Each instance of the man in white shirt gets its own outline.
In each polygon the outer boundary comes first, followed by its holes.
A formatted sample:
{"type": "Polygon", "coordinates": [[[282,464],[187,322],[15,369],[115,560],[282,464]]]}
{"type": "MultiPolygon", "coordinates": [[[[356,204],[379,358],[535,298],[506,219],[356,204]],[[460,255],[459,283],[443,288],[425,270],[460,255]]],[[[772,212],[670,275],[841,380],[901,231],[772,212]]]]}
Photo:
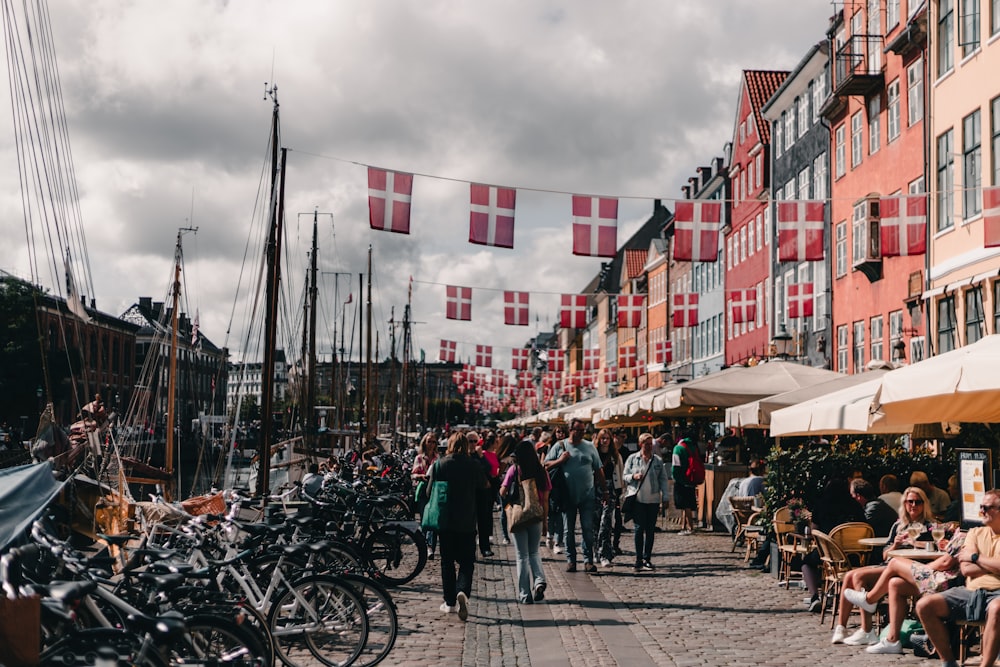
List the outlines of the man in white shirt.
{"type": "Polygon", "coordinates": [[[878,497],[885,502],[898,513],[901,505],[902,495],[897,477],[891,474],[886,474],[881,477],[879,484],[881,495],[878,497]]]}

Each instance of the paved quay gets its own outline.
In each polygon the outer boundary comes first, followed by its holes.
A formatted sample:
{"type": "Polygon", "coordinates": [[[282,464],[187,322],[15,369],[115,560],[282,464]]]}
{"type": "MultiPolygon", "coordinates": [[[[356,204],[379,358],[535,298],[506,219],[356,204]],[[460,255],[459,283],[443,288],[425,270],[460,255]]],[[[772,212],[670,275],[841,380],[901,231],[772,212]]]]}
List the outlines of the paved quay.
{"type": "Polygon", "coordinates": [[[623,536],[621,546],[627,552],[610,568],[599,568],[599,574],[567,573],[562,555],[556,557],[541,547],[548,584],[545,602],[532,605],[518,605],[516,597],[514,545],[494,544],[495,557],[477,564],[468,622],[462,623],[456,615],[440,613],[440,572],[438,560],[430,561],[423,573],[409,585],[394,591],[400,613],[400,632],[397,645],[384,664],[409,666],[444,665],[513,667],[614,665],[733,666],[763,665],[784,666],[919,665],[930,667],[940,662],[916,657],[908,650],[902,655],[867,655],[862,648],[830,644],[829,614],[824,624],[802,604],[806,591],[777,585],[776,578],[744,567],[741,553],[731,554],[731,540],[724,534],[702,532],[680,537],[672,526],[656,535],[655,571],[634,573],[631,533],[623,536]]]}

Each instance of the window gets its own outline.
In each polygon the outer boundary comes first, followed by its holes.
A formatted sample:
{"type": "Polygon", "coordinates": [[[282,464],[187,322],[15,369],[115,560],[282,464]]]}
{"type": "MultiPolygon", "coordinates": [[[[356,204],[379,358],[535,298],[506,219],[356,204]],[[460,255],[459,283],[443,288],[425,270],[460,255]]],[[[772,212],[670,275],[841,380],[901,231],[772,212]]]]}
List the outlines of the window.
{"type": "Polygon", "coordinates": [[[773,144],[775,157],[781,156],[783,152],[783,133],[784,119],[787,112],[783,112],[780,118],[774,122],[773,129],[773,144]]]}
{"type": "Polygon", "coordinates": [[[903,314],[902,310],[889,312],[889,340],[890,350],[894,348],[896,343],[902,338],[903,314]]]}
{"type": "Polygon", "coordinates": [[[807,166],[799,172],[797,178],[797,187],[798,193],[797,198],[801,200],[809,199],[810,195],[809,189],[810,183],[810,168],[807,166]]]}
{"type": "Polygon", "coordinates": [[[852,168],[859,166],[862,161],[863,131],[863,111],[858,111],[851,117],[851,164],[852,168]]]}
{"type": "Polygon", "coordinates": [[[764,244],[770,244],[772,232],[771,223],[771,207],[766,207],[763,213],[764,217],[764,244]]]}
{"type": "Polygon", "coordinates": [[[825,152],[817,156],[813,161],[813,176],[812,197],[818,200],[825,200],[827,197],[827,156],[825,152]]]}
{"type": "Polygon", "coordinates": [[[727,260],[727,269],[732,269],[732,255],[733,257],[732,249],[733,251],[732,242],[732,238],[730,237],[726,239],[726,244],[727,250],[726,254],[727,260]]]}
{"type": "Polygon", "coordinates": [[[1000,0],[991,0],[991,26],[990,31],[992,36],[1000,32],[1000,0]]]}
{"type": "Polygon", "coordinates": [[[939,300],[937,304],[938,317],[937,338],[937,352],[938,354],[950,351],[956,348],[955,333],[955,304],[953,295],[939,300]]]}
{"type": "Polygon", "coordinates": [[[936,41],[938,46],[937,59],[937,76],[940,77],[952,70],[954,64],[953,60],[954,42],[954,0],[940,0],[937,29],[937,37],[936,41]]]}
{"type": "Polygon", "coordinates": [[[740,245],[740,261],[745,261],[746,259],[747,233],[746,235],[747,230],[746,225],[740,229],[740,235],[739,239],[740,245]]]}
{"type": "Polygon", "coordinates": [[[784,132],[784,150],[786,151],[791,148],[796,138],[796,115],[795,111],[798,106],[798,99],[797,97],[791,109],[781,115],[785,123],[784,132]]]}
{"type": "Polygon", "coordinates": [[[880,315],[871,318],[870,322],[871,332],[871,360],[884,360],[883,335],[883,317],[880,315]]]}
{"type": "Polygon", "coordinates": [[[810,111],[810,95],[804,95],[797,99],[798,117],[798,136],[801,137],[809,130],[811,116],[810,111]]]}
{"type": "Polygon", "coordinates": [[[734,267],[738,265],[741,259],[740,240],[739,233],[735,232],[733,235],[733,263],[734,267]]]}
{"type": "Polygon", "coordinates": [[[961,0],[961,32],[960,39],[962,47],[963,58],[969,55],[979,48],[980,42],[980,20],[979,7],[981,0],[961,0]]]}
{"type": "MultiPolygon", "coordinates": [[[[991,152],[993,172],[992,185],[1000,185],[1000,96],[991,100],[991,152]]],[[[1000,0],[996,0],[999,4],[1000,0]]]]}
{"type": "Polygon", "coordinates": [[[841,325],[837,327],[837,370],[842,373],[846,373],[848,370],[848,325],[841,325]]]}
{"type": "Polygon", "coordinates": [[[874,154],[878,152],[880,145],[880,119],[881,105],[880,98],[876,96],[870,99],[868,103],[869,144],[869,155],[874,154]]]}
{"type": "Polygon", "coordinates": [[[753,114],[752,114],[747,117],[746,121],[747,125],[747,138],[751,137],[754,133],[756,128],[755,127],[755,120],[753,114]]]}
{"type": "Polygon", "coordinates": [[[908,190],[909,194],[919,194],[924,193],[924,178],[925,177],[921,176],[916,179],[908,184],[908,190]]]}
{"type": "Polygon", "coordinates": [[[923,63],[918,58],[907,70],[908,100],[908,126],[912,127],[917,123],[921,121],[923,117],[924,100],[923,83],[923,63]]]}
{"type": "Polygon", "coordinates": [[[861,372],[864,368],[865,362],[865,325],[864,321],[857,321],[853,323],[854,348],[853,363],[855,373],[861,372]]]}
{"type": "MultiPolygon", "coordinates": [[[[816,269],[812,271],[812,280],[814,287],[814,304],[813,325],[814,331],[823,331],[826,327],[828,311],[828,297],[826,281],[827,275],[827,270],[816,269]]],[[[809,264],[812,269],[814,264],[809,264]]]]}
{"type": "Polygon", "coordinates": [[[845,220],[836,225],[836,231],[835,229],[836,238],[835,242],[836,246],[836,275],[838,278],[847,274],[847,231],[846,233],[847,224],[845,220]]]}
{"type": "MultiPolygon", "coordinates": [[[[886,5],[886,31],[887,33],[895,26],[899,23],[899,0],[887,0],[886,5]]],[[[911,4],[916,1],[917,0],[911,0],[911,4]]]]}
{"type": "Polygon", "coordinates": [[[985,317],[983,312],[982,291],[980,287],[976,287],[965,291],[965,344],[970,344],[976,342],[985,335],[984,324],[985,317]]]}
{"type": "Polygon", "coordinates": [[[846,131],[845,124],[842,124],[835,129],[835,177],[838,178],[842,176],[846,173],[845,155],[845,137],[846,131]]]}
{"type": "Polygon", "coordinates": [[[744,143],[746,138],[746,127],[745,120],[740,123],[739,134],[739,142],[741,146],[744,143]]]}
{"type": "Polygon", "coordinates": [[[755,178],[756,176],[755,187],[760,188],[762,184],[763,170],[763,153],[758,153],[755,159],[756,169],[755,178]]]}
{"type": "Polygon", "coordinates": [[[900,108],[899,85],[899,80],[897,79],[887,87],[887,142],[891,142],[897,138],[900,133],[900,108]]]}
{"type": "Polygon", "coordinates": [[[819,121],[820,110],[825,100],[825,85],[821,74],[818,78],[809,83],[810,94],[812,99],[811,110],[812,116],[810,121],[814,124],[819,121]]]}
{"type": "Polygon", "coordinates": [[[937,231],[941,231],[953,227],[953,208],[954,168],[952,151],[953,141],[953,130],[949,130],[937,138],[937,188],[938,192],[937,231]]]}
{"type": "Polygon", "coordinates": [[[962,178],[963,208],[963,215],[966,220],[977,215],[981,212],[982,200],[981,187],[982,183],[981,168],[981,129],[980,112],[978,109],[963,119],[963,174],[962,178]]]}
{"type": "Polygon", "coordinates": [[[752,220],[746,225],[747,233],[747,249],[748,255],[753,256],[755,249],[755,236],[754,221],[752,220]]]}
{"type": "Polygon", "coordinates": [[[758,251],[762,249],[764,235],[762,221],[762,215],[757,213],[756,219],[757,235],[757,245],[756,247],[758,251]]]}
{"type": "MultiPolygon", "coordinates": [[[[868,0],[867,15],[867,34],[870,36],[884,36],[885,34],[882,29],[880,8],[881,0],[868,0]]],[[[868,45],[869,72],[879,72],[882,68],[882,47],[869,40],[868,45]]]]}
{"type": "Polygon", "coordinates": [[[868,200],[863,200],[853,206],[852,228],[852,260],[854,264],[864,262],[866,257],[868,234],[868,200]]]}
{"type": "Polygon", "coordinates": [[[751,193],[754,189],[754,163],[755,162],[751,161],[747,163],[746,171],[747,175],[746,180],[746,193],[747,197],[751,197],[751,193]]]}
{"type": "Polygon", "coordinates": [[[787,293],[785,289],[784,277],[779,276],[775,278],[775,295],[774,304],[776,329],[779,324],[785,323],[784,305],[787,301],[787,293]]]}

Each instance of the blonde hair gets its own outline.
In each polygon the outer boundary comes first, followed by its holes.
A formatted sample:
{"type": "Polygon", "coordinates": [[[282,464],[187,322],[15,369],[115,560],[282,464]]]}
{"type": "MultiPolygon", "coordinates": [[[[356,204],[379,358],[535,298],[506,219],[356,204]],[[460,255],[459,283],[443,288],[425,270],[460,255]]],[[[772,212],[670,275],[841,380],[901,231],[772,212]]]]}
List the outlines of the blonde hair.
{"type": "Polygon", "coordinates": [[[654,440],[654,436],[648,432],[644,432],[639,435],[638,442],[640,446],[647,440],[654,440]]]}
{"type": "Polygon", "coordinates": [[[906,496],[912,493],[917,495],[922,501],[921,517],[917,520],[924,523],[933,522],[935,518],[930,506],[930,502],[923,489],[916,486],[911,486],[906,488],[901,497],[899,513],[899,519],[901,524],[906,525],[910,523],[909,516],[906,511],[906,496]]]}

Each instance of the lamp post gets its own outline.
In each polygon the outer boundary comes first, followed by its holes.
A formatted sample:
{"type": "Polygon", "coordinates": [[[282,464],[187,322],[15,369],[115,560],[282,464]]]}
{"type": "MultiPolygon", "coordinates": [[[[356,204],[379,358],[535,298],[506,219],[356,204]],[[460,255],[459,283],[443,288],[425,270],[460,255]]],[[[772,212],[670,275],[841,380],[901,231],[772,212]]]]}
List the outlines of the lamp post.
{"type": "Polygon", "coordinates": [[[792,335],[788,333],[783,323],[780,328],[771,339],[771,347],[772,355],[784,360],[789,357],[793,343],[793,339],[792,335]]]}

